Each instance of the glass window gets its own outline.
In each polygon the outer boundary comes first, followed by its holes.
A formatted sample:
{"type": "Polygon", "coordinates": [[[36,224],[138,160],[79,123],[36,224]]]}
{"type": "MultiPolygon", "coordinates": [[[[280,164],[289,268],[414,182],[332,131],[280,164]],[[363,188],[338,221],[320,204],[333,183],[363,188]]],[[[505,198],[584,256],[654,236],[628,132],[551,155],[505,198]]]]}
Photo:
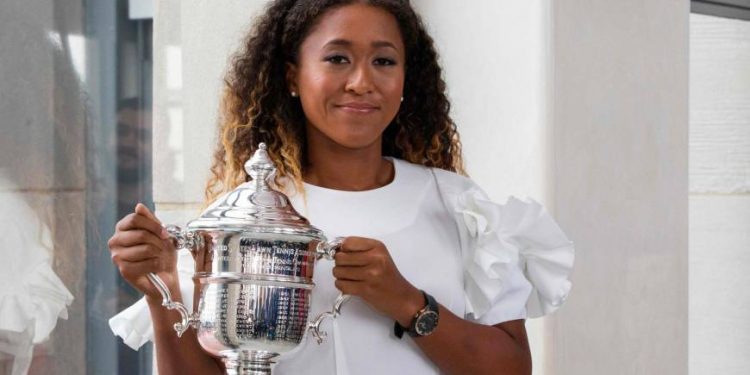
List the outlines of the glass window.
{"type": "Polygon", "coordinates": [[[151,374],[151,349],[132,351],[110,332],[108,319],[137,300],[141,295],[121,279],[110,259],[107,243],[117,221],[141,201],[151,206],[151,55],[152,21],[147,11],[132,13],[133,1],[85,1],[81,0],[30,2],[22,0],[7,0],[0,3],[0,189],[0,243],[0,374],[151,374]]]}

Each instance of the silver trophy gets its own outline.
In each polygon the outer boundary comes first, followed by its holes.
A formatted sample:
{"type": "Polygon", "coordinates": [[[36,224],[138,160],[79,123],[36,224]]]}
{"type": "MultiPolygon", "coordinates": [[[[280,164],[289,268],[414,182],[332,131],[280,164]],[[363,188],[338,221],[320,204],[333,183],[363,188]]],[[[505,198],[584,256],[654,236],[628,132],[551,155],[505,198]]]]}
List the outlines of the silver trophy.
{"type": "Polygon", "coordinates": [[[181,321],[173,325],[179,337],[190,327],[197,329],[197,338],[202,348],[211,355],[222,358],[228,374],[271,374],[271,366],[278,356],[297,347],[308,330],[320,344],[326,333],[320,331],[320,322],[329,316],[335,319],[348,296],[340,294],[331,311],[323,313],[310,323],[308,319],[315,261],[320,258],[332,259],[340,247],[341,239],[327,240],[323,233],[294,210],[286,196],[270,187],[268,180],[276,170],[267,153],[265,144],[261,143],[255,154],[245,165],[245,170],[253,179],[255,189],[241,187],[229,193],[219,205],[205,212],[197,219],[189,222],[185,231],[173,226],[166,227],[180,248],[188,248],[196,261],[195,279],[199,282],[200,293],[196,312],[191,313],[182,303],[173,301],[167,287],[156,274],[148,274],[149,279],[162,294],[164,307],[180,312],[181,321]]]}

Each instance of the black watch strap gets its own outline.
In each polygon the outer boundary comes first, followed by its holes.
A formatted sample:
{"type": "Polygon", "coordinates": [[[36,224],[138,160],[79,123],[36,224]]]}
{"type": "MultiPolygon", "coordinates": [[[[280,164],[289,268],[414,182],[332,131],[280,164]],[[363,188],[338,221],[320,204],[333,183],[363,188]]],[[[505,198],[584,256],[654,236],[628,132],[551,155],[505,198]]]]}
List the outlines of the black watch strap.
{"type": "Polygon", "coordinates": [[[402,338],[405,331],[405,329],[397,322],[399,321],[395,321],[394,326],[394,334],[397,338],[401,339],[402,338]]]}
{"type": "Polygon", "coordinates": [[[420,318],[427,314],[432,314],[434,317],[434,325],[437,325],[437,315],[439,311],[439,306],[433,297],[422,290],[425,301],[425,306],[415,314],[408,328],[401,326],[398,321],[394,322],[394,334],[397,338],[402,339],[404,332],[408,333],[412,337],[418,337],[425,336],[431,333],[434,327],[431,327],[430,331],[425,333],[420,333],[416,326],[420,318]]]}

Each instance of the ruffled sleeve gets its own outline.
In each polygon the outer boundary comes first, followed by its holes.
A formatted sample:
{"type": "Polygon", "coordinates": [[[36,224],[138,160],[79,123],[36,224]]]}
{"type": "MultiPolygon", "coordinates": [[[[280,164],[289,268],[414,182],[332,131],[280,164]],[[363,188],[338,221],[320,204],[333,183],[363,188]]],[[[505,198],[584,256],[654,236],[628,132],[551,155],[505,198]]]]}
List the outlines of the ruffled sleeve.
{"type": "Polygon", "coordinates": [[[541,204],[531,199],[521,200],[511,196],[504,205],[492,202],[482,190],[471,181],[463,178],[460,184],[446,182],[445,177],[438,179],[447,208],[455,215],[462,241],[462,256],[464,264],[464,274],[467,317],[489,324],[515,319],[541,317],[558,309],[566,300],[571,288],[569,277],[574,261],[574,249],[573,244],[541,204]]]}
{"type": "Polygon", "coordinates": [[[14,288],[15,292],[0,293],[0,331],[22,332],[26,331],[33,332],[32,343],[37,344],[46,340],[56,325],[58,318],[68,319],[67,308],[73,301],[73,297],[47,262],[38,264],[30,273],[24,275],[25,280],[14,288]]]}
{"type": "Polygon", "coordinates": [[[0,198],[2,205],[11,215],[0,217],[0,242],[2,246],[0,250],[3,262],[0,266],[0,331],[33,333],[32,343],[37,344],[47,339],[57,323],[58,318],[67,319],[67,307],[73,302],[73,296],[53,270],[49,253],[52,248],[51,234],[47,227],[34,214],[21,198],[9,193],[1,193],[0,198]]]}
{"type": "MultiPolygon", "coordinates": [[[[50,335],[60,318],[67,319],[68,315],[67,307],[73,302],[73,296],[52,268],[52,258],[50,254],[54,248],[50,231],[23,199],[22,195],[9,191],[0,193],[0,204],[5,214],[0,216],[0,255],[4,261],[0,265],[0,355],[8,355],[13,358],[11,374],[26,374],[31,363],[34,345],[45,341],[50,335]]],[[[2,170],[0,170],[0,185],[4,184],[2,170]]]]}
{"type": "MultiPolygon", "coordinates": [[[[153,340],[153,326],[148,305],[144,297],[109,320],[110,327],[114,334],[122,338],[124,343],[136,351],[145,343],[153,340]]],[[[180,287],[183,302],[189,311],[192,311],[194,284],[192,278],[194,271],[194,261],[190,252],[185,249],[180,249],[178,255],[178,264],[177,264],[180,287]]]]}

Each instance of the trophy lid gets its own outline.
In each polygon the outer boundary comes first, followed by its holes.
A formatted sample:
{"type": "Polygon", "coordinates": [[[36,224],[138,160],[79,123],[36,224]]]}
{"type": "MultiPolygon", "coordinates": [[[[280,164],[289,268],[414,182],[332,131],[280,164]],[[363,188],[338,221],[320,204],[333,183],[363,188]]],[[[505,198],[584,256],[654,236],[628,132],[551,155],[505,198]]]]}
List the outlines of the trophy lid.
{"type": "Polygon", "coordinates": [[[308,220],[301,215],[294,209],[286,195],[271,188],[268,181],[274,174],[276,169],[268,154],[265,143],[261,143],[252,158],[247,161],[244,166],[245,170],[252,179],[252,184],[243,184],[225,196],[218,205],[205,211],[199,218],[188,223],[188,228],[192,230],[238,230],[265,233],[293,234],[324,239],[323,232],[311,225],[308,220]]]}

